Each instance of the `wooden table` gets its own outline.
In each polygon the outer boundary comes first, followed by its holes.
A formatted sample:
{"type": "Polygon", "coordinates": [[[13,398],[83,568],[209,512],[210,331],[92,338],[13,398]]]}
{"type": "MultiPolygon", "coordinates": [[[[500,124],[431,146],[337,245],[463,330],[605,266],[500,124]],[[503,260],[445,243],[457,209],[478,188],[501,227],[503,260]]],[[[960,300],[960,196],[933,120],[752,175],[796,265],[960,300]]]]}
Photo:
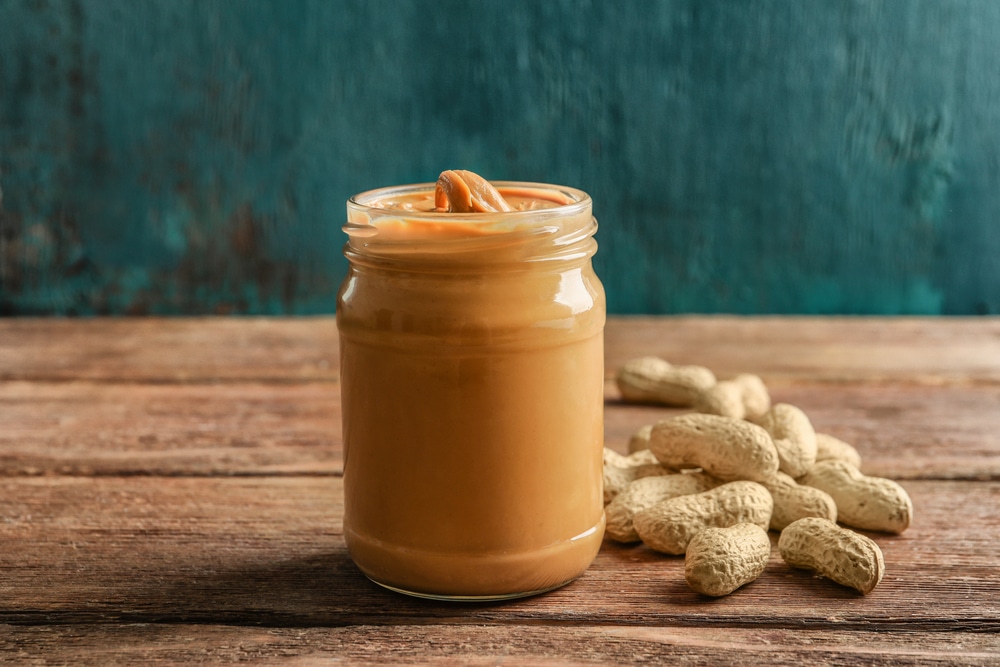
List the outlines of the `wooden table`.
{"type": "MultiPolygon", "coordinates": [[[[209,663],[313,664],[318,662],[496,664],[633,663],[839,665],[1000,664],[1000,319],[705,318],[613,319],[607,329],[607,374],[630,357],[649,354],[710,367],[721,377],[744,371],[761,374],[775,399],[803,407],[818,429],[855,443],[868,473],[900,479],[913,497],[916,518],[903,536],[871,534],[885,551],[886,578],[866,597],[783,564],[776,552],[761,579],[725,598],[709,599],[690,592],[683,580],[683,559],[606,542],[593,566],[576,582],[550,594],[503,604],[449,604],[412,599],[384,591],[361,576],[348,559],[341,533],[342,497],[336,331],[333,319],[224,319],[0,320],[0,659],[28,664],[209,663]]],[[[630,432],[671,410],[621,405],[609,381],[606,424],[608,445],[623,452],[630,432]]]]}

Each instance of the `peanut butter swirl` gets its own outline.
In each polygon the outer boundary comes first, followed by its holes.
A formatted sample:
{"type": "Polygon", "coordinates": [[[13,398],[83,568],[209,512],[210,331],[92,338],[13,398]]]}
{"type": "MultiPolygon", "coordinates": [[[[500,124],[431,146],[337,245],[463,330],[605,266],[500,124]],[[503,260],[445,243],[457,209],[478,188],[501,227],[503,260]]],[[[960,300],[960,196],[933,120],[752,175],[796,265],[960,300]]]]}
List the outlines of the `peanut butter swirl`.
{"type": "Polygon", "coordinates": [[[515,210],[490,183],[475,173],[465,170],[446,170],[440,174],[435,190],[435,208],[441,211],[465,213],[470,212],[507,212],[515,210]]]}

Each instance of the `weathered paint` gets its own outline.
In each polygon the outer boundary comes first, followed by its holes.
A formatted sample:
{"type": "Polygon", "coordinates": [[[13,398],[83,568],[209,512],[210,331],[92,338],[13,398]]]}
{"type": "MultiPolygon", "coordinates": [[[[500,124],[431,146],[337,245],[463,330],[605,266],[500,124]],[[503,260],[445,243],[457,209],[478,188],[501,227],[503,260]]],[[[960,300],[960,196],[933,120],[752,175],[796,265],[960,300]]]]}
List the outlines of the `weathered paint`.
{"type": "Polygon", "coordinates": [[[990,0],[559,1],[325,0],[217,2],[190,0],[0,0],[0,312],[11,314],[172,313],[329,313],[346,264],[340,254],[345,198],[369,187],[434,179],[442,168],[467,167],[492,178],[557,181],[590,191],[600,223],[598,265],[613,312],[864,313],[1000,313],[1000,3],[990,0]]]}

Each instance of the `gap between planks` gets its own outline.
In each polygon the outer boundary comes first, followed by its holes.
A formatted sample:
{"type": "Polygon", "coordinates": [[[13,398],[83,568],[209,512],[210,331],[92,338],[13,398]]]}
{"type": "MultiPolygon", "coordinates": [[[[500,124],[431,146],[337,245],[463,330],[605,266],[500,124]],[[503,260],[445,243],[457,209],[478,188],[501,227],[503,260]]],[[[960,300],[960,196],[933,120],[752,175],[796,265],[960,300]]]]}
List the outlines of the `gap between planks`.
{"type": "Polygon", "coordinates": [[[751,629],[665,627],[647,628],[598,625],[566,628],[534,625],[472,625],[411,624],[397,626],[359,625],[336,628],[277,628],[236,626],[112,624],[21,629],[16,627],[0,633],[0,654],[23,660],[42,654],[74,664],[114,664],[131,654],[142,656],[143,664],[198,664],[209,660],[238,662],[267,660],[269,664],[328,664],[329,660],[381,665],[394,661],[449,664],[500,664],[510,661],[552,665],[591,663],[606,664],[630,664],[660,662],[730,665],[762,664],[796,666],[834,660],[839,664],[939,665],[943,664],[988,665],[995,663],[1000,638],[980,633],[888,634],[863,630],[751,629]]]}

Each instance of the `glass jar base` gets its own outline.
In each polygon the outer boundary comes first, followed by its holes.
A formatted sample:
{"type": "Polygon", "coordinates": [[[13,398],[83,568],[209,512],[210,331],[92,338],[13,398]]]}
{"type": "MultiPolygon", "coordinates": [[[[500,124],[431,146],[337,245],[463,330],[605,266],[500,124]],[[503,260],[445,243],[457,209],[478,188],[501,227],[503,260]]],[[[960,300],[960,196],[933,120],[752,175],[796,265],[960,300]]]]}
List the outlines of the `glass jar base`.
{"type": "Polygon", "coordinates": [[[362,574],[378,585],[401,594],[428,599],[479,602],[508,600],[540,594],[564,586],[582,575],[596,557],[602,543],[606,519],[602,511],[596,524],[572,538],[556,542],[541,548],[502,552],[430,551],[401,547],[357,532],[348,524],[344,526],[344,535],[351,558],[362,574]]]}
{"type": "Polygon", "coordinates": [[[381,587],[394,592],[408,596],[423,599],[439,601],[476,603],[485,602],[500,602],[540,595],[563,587],[575,581],[576,577],[558,584],[535,590],[511,593],[488,595],[459,595],[433,594],[408,590],[384,583],[366,575],[369,580],[381,587]]]}

